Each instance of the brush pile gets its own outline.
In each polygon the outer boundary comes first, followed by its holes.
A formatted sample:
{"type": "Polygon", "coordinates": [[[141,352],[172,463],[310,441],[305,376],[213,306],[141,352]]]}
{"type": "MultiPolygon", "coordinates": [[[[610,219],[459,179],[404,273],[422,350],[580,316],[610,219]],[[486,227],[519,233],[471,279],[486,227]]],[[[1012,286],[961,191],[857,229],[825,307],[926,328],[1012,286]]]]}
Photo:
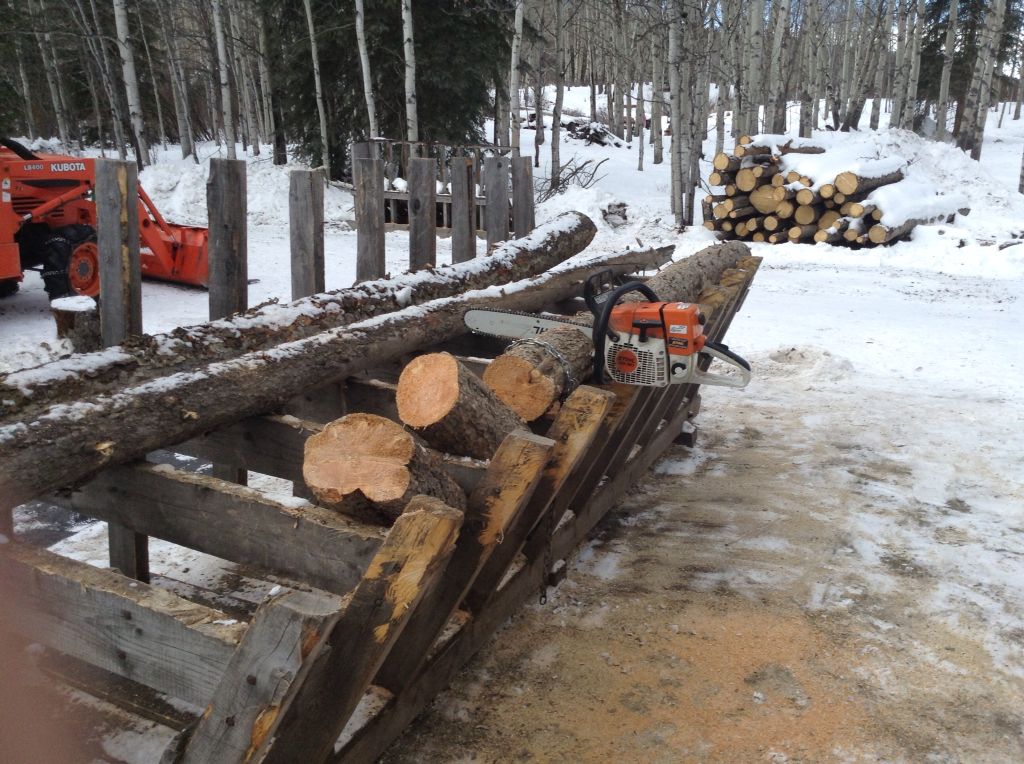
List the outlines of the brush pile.
{"type": "Polygon", "coordinates": [[[909,235],[916,225],[952,221],[955,215],[970,213],[962,196],[936,194],[935,188],[907,176],[907,163],[902,157],[862,158],[840,150],[833,151],[814,141],[786,135],[740,136],[733,154],[722,153],[715,155],[709,184],[724,189],[703,199],[704,226],[732,238],[772,243],[795,242],[823,242],[853,246],[872,246],[893,242],[909,235]]]}

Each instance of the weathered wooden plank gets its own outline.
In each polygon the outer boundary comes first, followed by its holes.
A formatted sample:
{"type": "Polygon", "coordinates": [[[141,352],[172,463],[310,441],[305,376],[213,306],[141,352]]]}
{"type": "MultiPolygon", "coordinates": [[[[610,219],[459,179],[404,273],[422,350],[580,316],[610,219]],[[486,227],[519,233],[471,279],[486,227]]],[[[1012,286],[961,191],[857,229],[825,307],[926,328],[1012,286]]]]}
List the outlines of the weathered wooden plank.
{"type": "Polygon", "coordinates": [[[324,232],[324,179],[322,170],[292,170],[289,175],[289,222],[292,286],[291,295],[292,301],[325,291],[324,232]]]}
{"type": "MultiPolygon", "coordinates": [[[[118,345],[131,335],[142,333],[141,274],[139,243],[139,220],[137,212],[137,167],[135,163],[112,160],[98,160],[96,164],[96,183],[97,233],[99,250],[101,338],[104,347],[118,345]]],[[[112,523],[108,529],[108,541],[111,566],[140,581],[149,581],[148,542],[146,538],[112,523]]]]}
{"type": "Polygon", "coordinates": [[[411,501],[407,512],[397,519],[385,542],[339,618],[325,632],[303,664],[285,696],[274,711],[272,722],[253,731],[254,760],[269,764],[324,761],[367,687],[421,600],[435,584],[452,553],[463,515],[435,499],[419,496],[411,501]]]}
{"type": "Polygon", "coordinates": [[[520,238],[526,236],[534,229],[534,199],[532,159],[528,156],[524,156],[512,159],[512,209],[515,237],[520,238]]]}
{"type": "Polygon", "coordinates": [[[347,593],[356,584],[385,537],[383,529],[357,522],[320,507],[298,500],[279,501],[261,492],[203,475],[180,471],[166,465],[142,464],[108,469],[73,495],[72,502],[76,510],[99,519],[116,522],[139,532],[186,546],[221,558],[267,570],[337,593],[347,593]]]}
{"type": "Polygon", "coordinates": [[[230,426],[173,446],[175,452],[215,462],[226,462],[240,464],[252,471],[296,482],[303,483],[302,462],[305,439],[322,429],[322,424],[289,416],[269,415],[248,418],[230,426]]]}
{"type": "Polygon", "coordinates": [[[429,158],[417,158],[411,160],[409,175],[409,239],[410,255],[409,270],[414,271],[436,266],[436,161],[429,158]]]}
{"type": "Polygon", "coordinates": [[[556,442],[524,431],[516,431],[507,436],[492,458],[486,472],[468,499],[466,514],[455,551],[438,584],[423,600],[378,673],[375,683],[397,694],[414,679],[417,671],[426,660],[430,646],[441,632],[493,551],[503,543],[506,533],[526,506],[541,480],[556,442]]]}
{"type": "Polygon", "coordinates": [[[381,278],[386,273],[385,252],[384,176],[384,162],[378,158],[358,158],[353,161],[353,177],[355,188],[357,243],[356,283],[381,278]]]}
{"type": "Polygon", "coordinates": [[[87,565],[28,545],[12,542],[0,547],[0,584],[6,613],[15,614],[5,620],[6,627],[56,650],[188,702],[203,706],[212,696],[246,627],[219,611],[183,599],[167,591],[132,580],[116,572],[87,565]]]}
{"type": "Polygon", "coordinates": [[[246,167],[244,160],[210,159],[210,177],[207,184],[207,203],[209,226],[208,256],[209,260],[209,312],[211,320],[224,317],[248,308],[246,167]]]}
{"type": "Polygon", "coordinates": [[[508,192],[510,159],[503,156],[490,156],[485,159],[484,179],[486,200],[485,219],[487,250],[489,253],[498,243],[509,239],[509,196],[508,192]]]}
{"type": "Polygon", "coordinates": [[[596,439],[606,417],[612,407],[615,395],[609,391],[583,385],[566,399],[547,434],[556,443],[540,484],[534,492],[528,505],[505,534],[502,544],[494,550],[476,577],[466,602],[473,612],[478,612],[494,594],[501,580],[523,546],[526,539],[543,517],[551,513],[553,521],[557,521],[558,507],[564,512],[564,505],[556,505],[555,500],[572,475],[579,470],[596,439]]]}
{"type": "Polygon", "coordinates": [[[475,194],[472,160],[467,157],[453,157],[451,161],[451,216],[452,242],[452,262],[456,263],[468,261],[476,257],[475,194]]]}
{"type": "Polygon", "coordinates": [[[342,600],[303,592],[290,592],[270,599],[261,605],[234,654],[213,697],[189,738],[179,761],[185,764],[232,764],[247,761],[253,745],[253,730],[268,721],[296,675],[312,644],[328,622],[332,622],[342,607],[342,600]]]}

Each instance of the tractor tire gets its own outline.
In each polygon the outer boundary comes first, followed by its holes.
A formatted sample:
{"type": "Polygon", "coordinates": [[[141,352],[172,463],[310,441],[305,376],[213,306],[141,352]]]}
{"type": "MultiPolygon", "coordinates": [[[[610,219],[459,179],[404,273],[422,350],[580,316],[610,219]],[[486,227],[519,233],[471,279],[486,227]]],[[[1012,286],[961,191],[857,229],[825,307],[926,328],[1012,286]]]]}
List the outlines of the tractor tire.
{"type": "Polygon", "coordinates": [[[0,299],[12,296],[20,289],[20,283],[18,279],[8,279],[6,280],[0,280],[0,299]]]}
{"type": "Polygon", "coordinates": [[[47,236],[42,245],[42,274],[45,290],[50,300],[76,294],[69,277],[69,269],[72,259],[72,255],[81,244],[95,240],[95,230],[89,225],[70,225],[55,229],[47,236]]]}

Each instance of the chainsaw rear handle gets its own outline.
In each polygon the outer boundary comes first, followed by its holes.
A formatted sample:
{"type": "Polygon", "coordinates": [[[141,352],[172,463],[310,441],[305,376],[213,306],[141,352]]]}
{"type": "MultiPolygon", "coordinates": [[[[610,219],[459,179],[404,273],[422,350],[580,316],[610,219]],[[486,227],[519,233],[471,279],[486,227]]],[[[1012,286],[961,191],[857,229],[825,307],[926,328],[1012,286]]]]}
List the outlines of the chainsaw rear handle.
{"type": "Polygon", "coordinates": [[[636,281],[630,282],[612,290],[602,304],[598,305],[591,287],[591,279],[587,279],[585,290],[585,298],[596,319],[592,337],[595,349],[594,358],[593,376],[596,384],[605,384],[604,372],[605,366],[605,340],[607,335],[614,341],[618,338],[616,334],[608,332],[608,327],[611,313],[620,298],[628,292],[639,291],[652,302],[660,302],[659,298],[651,288],[642,282],[636,281]]]}
{"type": "Polygon", "coordinates": [[[704,346],[700,352],[734,366],[740,370],[739,376],[707,373],[698,366],[691,381],[694,384],[708,384],[736,388],[745,388],[752,376],[750,364],[743,358],[729,349],[726,345],[706,340],[704,346]]]}

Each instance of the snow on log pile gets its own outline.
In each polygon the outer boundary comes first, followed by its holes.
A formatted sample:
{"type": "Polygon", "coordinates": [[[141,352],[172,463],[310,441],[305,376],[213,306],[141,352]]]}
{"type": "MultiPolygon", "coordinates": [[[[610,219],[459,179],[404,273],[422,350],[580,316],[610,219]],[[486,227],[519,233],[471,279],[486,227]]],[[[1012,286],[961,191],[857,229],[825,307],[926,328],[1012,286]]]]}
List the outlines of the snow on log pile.
{"type": "Polygon", "coordinates": [[[781,135],[741,136],[733,154],[721,153],[715,156],[709,184],[722,187],[724,193],[705,196],[703,203],[705,227],[723,233],[724,237],[772,243],[795,242],[823,242],[853,246],[874,246],[905,238],[919,224],[951,222],[957,213],[968,214],[966,197],[958,193],[945,194],[924,179],[908,176],[909,161],[898,155],[879,157],[866,156],[865,145],[854,140],[828,147],[824,143],[781,135]]]}

